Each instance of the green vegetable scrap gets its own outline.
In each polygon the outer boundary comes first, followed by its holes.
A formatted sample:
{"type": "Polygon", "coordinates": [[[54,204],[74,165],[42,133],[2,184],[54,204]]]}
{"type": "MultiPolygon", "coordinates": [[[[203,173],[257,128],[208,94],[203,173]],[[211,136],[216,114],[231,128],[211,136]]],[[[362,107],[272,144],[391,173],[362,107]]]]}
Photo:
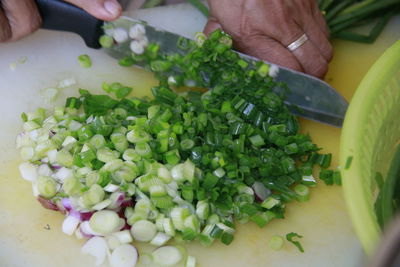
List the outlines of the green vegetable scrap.
{"type": "Polygon", "coordinates": [[[304,250],[300,242],[296,240],[293,239],[297,238],[301,238],[304,237],[296,233],[292,232],[290,234],[289,232],[286,236],[287,241],[291,242],[294,245],[298,248],[300,252],[304,253],[304,250]]]}
{"type": "Polygon", "coordinates": [[[114,94],[116,98],[121,99],[126,97],[132,92],[133,88],[126,86],[122,85],[122,84],[117,82],[109,84],[105,82],[103,82],[102,87],[103,90],[109,94],[113,93],[114,94]]]}
{"type": "Polygon", "coordinates": [[[78,61],[81,67],[84,68],[90,68],[92,66],[92,62],[90,57],[88,55],[84,54],[85,55],[81,55],[78,57],[78,61]]]}
{"type": "Polygon", "coordinates": [[[350,168],[353,158],[353,156],[349,156],[346,160],[345,166],[345,170],[348,170],[350,168]]]}
{"type": "Polygon", "coordinates": [[[269,244],[268,244],[270,248],[277,251],[277,250],[281,250],[284,244],[284,240],[281,236],[277,235],[274,236],[273,235],[269,241],[269,244]]]}

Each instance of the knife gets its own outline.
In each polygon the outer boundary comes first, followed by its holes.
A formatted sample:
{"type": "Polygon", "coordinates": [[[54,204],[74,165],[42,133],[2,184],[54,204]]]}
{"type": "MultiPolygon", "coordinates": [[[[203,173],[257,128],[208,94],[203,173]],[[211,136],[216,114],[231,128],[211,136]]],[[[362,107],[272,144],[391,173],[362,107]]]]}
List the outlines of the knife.
{"type": "MultiPolygon", "coordinates": [[[[283,67],[277,66],[280,70],[275,78],[276,82],[282,82],[286,83],[290,91],[286,93],[286,98],[285,102],[293,114],[330,125],[338,127],[342,126],[344,118],[348,105],[346,101],[338,92],[325,82],[312,76],[283,67]]],[[[81,9],[60,0],[36,0],[42,19],[42,28],[47,29],[75,32],[83,38],[87,46],[96,49],[100,48],[99,38],[103,33],[103,27],[110,23],[114,26],[129,29],[132,25],[143,22],[124,16],[113,22],[104,22],[93,17],[81,9]]],[[[184,53],[176,45],[179,39],[185,38],[179,35],[153,27],[145,23],[146,35],[150,42],[155,42],[160,44],[160,51],[164,53],[184,53]]],[[[119,59],[131,54],[129,44],[125,43],[108,49],[103,49],[110,55],[119,59]]],[[[242,58],[251,62],[260,61],[258,59],[239,53],[242,58]]]]}

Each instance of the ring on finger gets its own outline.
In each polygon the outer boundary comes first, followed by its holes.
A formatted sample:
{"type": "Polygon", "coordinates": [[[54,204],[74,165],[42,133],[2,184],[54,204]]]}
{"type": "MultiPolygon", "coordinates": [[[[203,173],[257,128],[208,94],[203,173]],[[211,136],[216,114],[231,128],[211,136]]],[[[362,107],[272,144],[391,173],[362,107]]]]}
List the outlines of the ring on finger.
{"type": "Polygon", "coordinates": [[[304,33],[303,35],[298,38],[298,39],[291,43],[287,46],[288,50],[292,52],[303,45],[308,39],[307,35],[304,33]]]}

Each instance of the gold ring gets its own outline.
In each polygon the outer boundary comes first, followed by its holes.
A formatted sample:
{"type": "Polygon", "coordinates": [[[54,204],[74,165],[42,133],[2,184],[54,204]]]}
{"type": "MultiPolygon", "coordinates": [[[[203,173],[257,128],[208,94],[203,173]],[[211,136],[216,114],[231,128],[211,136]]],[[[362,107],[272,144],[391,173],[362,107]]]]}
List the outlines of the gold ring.
{"type": "Polygon", "coordinates": [[[307,35],[304,33],[302,36],[287,46],[288,50],[292,52],[304,44],[308,39],[307,35]]]}

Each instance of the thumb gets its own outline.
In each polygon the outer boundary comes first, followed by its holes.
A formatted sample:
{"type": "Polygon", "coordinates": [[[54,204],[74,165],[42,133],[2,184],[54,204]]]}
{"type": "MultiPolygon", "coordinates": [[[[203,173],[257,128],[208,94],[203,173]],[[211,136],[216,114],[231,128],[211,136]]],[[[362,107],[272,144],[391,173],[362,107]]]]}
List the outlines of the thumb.
{"type": "Polygon", "coordinates": [[[211,34],[213,32],[217,29],[222,28],[220,24],[216,18],[212,17],[211,16],[208,20],[208,21],[204,28],[204,33],[207,35],[211,34]]]}
{"type": "Polygon", "coordinates": [[[64,0],[64,1],[72,4],[83,9],[90,14],[99,19],[103,20],[110,21],[114,20],[120,16],[122,11],[122,7],[120,5],[117,0],[64,0]]]}

